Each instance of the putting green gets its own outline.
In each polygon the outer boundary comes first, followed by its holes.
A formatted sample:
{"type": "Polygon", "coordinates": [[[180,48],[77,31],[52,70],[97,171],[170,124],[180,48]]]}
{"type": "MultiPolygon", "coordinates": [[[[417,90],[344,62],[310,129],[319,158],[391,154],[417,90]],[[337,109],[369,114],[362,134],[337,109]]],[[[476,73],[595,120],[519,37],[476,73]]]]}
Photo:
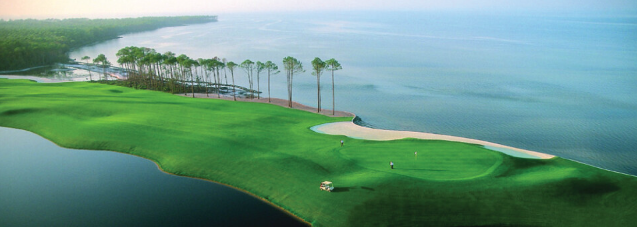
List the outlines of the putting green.
{"type": "Polygon", "coordinates": [[[141,156],[156,162],[165,171],[176,174],[207,179],[237,187],[264,199],[317,226],[629,226],[637,222],[637,181],[635,177],[614,173],[559,158],[537,160],[516,158],[478,146],[456,142],[409,139],[390,141],[369,141],[313,132],[310,127],[326,123],[352,120],[348,118],[334,118],[267,104],[189,98],[168,94],[86,82],[76,83],[40,84],[24,80],[0,79],[0,126],[30,130],[64,147],[115,151],[141,156]],[[335,191],[331,193],[319,191],[318,185],[325,180],[334,181],[335,191]],[[395,162],[395,169],[390,169],[389,161],[395,162]],[[345,146],[341,148],[339,140],[345,140],[345,146]],[[418,151],[418,160],[413,154],[418,151]]]}
{"type": "Polygon", "coordinates": [[[399,174],[425,180],[465,180],[485,176],[491,173],[501,165],[503,160],[503,156],[493,151],[486,149],[479,145],[466,144],[462,143],[442,141],[429,141],[413,139],[402,139],[404,140],[384,141],[362,141],[360,145],[352,146],[349,144],[340,151],[345,158],[352,160],[357,164],[367,168],[385,172],[399,174]],[[394,169],[390,169],[389,161],[394,162],[394,169]],[[418,152],[417,157],[414,152],[418,152]]]}

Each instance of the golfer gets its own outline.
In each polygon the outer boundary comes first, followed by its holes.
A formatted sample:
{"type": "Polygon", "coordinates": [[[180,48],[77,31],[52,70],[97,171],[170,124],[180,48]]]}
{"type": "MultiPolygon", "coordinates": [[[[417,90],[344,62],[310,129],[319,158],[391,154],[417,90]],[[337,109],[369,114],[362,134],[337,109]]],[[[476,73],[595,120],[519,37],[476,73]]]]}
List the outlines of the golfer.
{"type": "Polygon", "coordinates": [[[344,143],[344,141],[342,140],[339,142],[341,143],[341,147],[343,147],[344,143]]]}
{"type": "Polygon", "coordinates": [[[390,161],[390,165],[391,169],[394,169],[394,163],[390,161]]]}

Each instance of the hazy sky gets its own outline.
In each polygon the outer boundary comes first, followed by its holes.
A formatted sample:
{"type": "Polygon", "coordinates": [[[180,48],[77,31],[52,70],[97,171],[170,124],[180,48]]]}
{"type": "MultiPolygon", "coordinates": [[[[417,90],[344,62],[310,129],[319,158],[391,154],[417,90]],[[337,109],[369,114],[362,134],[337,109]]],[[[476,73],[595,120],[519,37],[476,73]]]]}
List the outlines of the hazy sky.
{"type": "Polygon", "coordinates": [[[219,14],[237,12],[278,11],[341,10],[473,10],[477,11],[486,10],[506,11],[513,10],[547,10],[551,11],[586,10],[637,10],[637,0],[631,0],[323,0],[319,1],[299,0],[146,0],[0,0],[0,18],[54,18],[87,17],[91,18],[106,17],[119,17],[138,16],[219,14]]]}

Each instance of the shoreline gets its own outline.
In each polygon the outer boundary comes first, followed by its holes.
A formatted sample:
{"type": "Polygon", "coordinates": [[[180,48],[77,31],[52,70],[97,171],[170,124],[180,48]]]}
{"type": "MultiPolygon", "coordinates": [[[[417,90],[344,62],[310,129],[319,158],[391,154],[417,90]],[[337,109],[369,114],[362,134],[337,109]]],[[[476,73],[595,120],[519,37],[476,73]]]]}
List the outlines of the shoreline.
{"type": "MultiPolygon", "coordinates": [[[[557,157],[557,156],[539,152],[522,149],[486,141],[461,137],[422,132],[376,129],[363,126],[354,123],[354,118],[353,121],[329,123],[311,127],[312,130],[318,133],[333,135],[344,135],[353,138],[369,140],[393,140],[407,138],[412,138],[430,140],[441,140],[481,145],[488,149],[503,153],[512,156],[522,158],[549,159],[557,157]],[[499,148],[497,150],[488,147],[499,148]]],[[[317,112],[317,108],[301,104],[297,102],[293,102],[292,109],[297,109],[332,117],[357,117],[352,113],[344,111],[335,111],[335,115],[331,115],[331,110],[321,109],[323,112],[317,112]]],[[[252,99],[241,97],[237,97],[237,101],[246,102],[267,103],[288,108],[288,100],[277,98],[271,98],[272,102],[268,102],[268,98],[252,99]]],[[[195,93],[195,98],[202,98],[219,99],[233,101],[233,96],[222,95],[218,98],[216,94],[210,94],[207,96],[203,93],[195,93]]],[[[177,94],[176,95],[192,98],[192,92],[189,95],[177,94]]]]}
{"type": "MultiPolygon", "coordinates": [[[[296,102],[292,101],[292,108],[288,107],[288,100],[277,98],[271,98],[271,102],[268,102],[268,98],[261,97],[260,99],[254,98],[253,99],[242,97],[237,97],[237,102],[245,102],[262,103],[271,104],[279,106],[286,108],[301,110],[318,114],[331,117],[355,117],[356,115],[352,113],[344,111],[335,111],[334,116],[331,109],[321,109],[321,112],[317,112],[317,108],[309,106],[296,102]]],[[[210,93],[207,97],[205,93],[195,93],[195,98],[219,99],[224,100],[233,101],[233,96],[223,95],[223,94],[218,97],[216,93],[210,93]]],[[[180,93],[175,95],[192,98],[192,93],[188,93],[187,95],[180,93]]]]}
{"type": "Polygon", "coordinates": [[[527,150],[475,139],[430,133],[409,131],[399,131],[393,130],[375,129],[361,126],[351,122],[335,122],[315,126],[311,128],[315,132],[332,135],[344,135],[353,138],[369,140],[376,140],[380,141],[393,140],[408,138],[412,138],[428,140],[440,140],[481,145],[488,149],[500,152],[511,156],[525,158],[548,159],[558,157],[553,155],[527,150]],[[500,150],[490,149],[489,147],[501,148],[521,153],[526,155],[518,155],[500,150]]]}
{"type": "MultiPolygon", "coordinates": [[[[272,202],[258,196],[246,190],[227,184],[203,178],[184,175],[180,175],[168,172],[163,169],[158,162],[144,157],[132,154],[126,153],[121,154],[127,154],[146,159],[152,161],[157,167],[160,171],[166,174],[181,177],[186,177],[210,182],[222,185],[244,193],[252,197],[264,202],[269,205],[277,209],[282,211],[288,215],[301,222],[308,226],[312,226],[311,223],[283,208],[272,202]]],[[[116,153],[121,153],[120,151],[116,153]]],[[[116,151],[111,151],[114,152],[116,151]]]]}
{"type": "Polygon", "coordinates": [[[11,75],[0,75],[0,78],[11,79],[24,79],[33,81],[39,83],[57,83],[76,82],[86,82],[84,81],[63,81],[49,78],[43,77],[31,76],[11,75]]]}
{"type": "Polygon", "coordinates": [[[244,193],[250,196],[266,203],[270,205],[275,208],[284,212],[288,215],[301,222],[309,226],[313,226],[309,222],[287,210],[277,205],[246,190],[227,184],[208,179],[197,177],[177,174],[166,171],[162,168],[159,162],[150,158],[134,154],[122,152],[107,150],[96,150],[90,149],[72,148],[61,146],[55,142],[35,132],[29,130],[4,126],[0,126],[0,127],[13,129],[20,130],[32,133],[54,144],[59,147],[67,149],[82,151],[82,150],[99,151],[112,152],[127,155],[129,155],[147,160],[153,162],[158,169],[163,173],[174,176],[191,178],[205,181],[222,185],[244,193]]]}
{"type": "Polygon", "coordinates": [[[43,65],[41,66],[36,66],[23,69],[12,70],[8,70],[0,71],[0,73],[7,73],[8,75],[8,73],[25,72],[30,70],[46,67],[51,65],[43,65]]]}

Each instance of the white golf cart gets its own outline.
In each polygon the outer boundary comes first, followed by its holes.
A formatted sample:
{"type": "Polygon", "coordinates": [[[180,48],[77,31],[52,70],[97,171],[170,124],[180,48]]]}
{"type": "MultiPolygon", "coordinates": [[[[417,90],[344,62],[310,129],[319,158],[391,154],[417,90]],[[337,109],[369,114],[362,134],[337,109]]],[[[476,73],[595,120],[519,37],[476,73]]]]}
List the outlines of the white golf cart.
{"type": "Polygon", "coordinates": [[[325,181],[323,182],[322,182],[320,186],[320,190],[324,190],[330,192],[334,190],[334,188],[332,184],[333,183],[329,181],[325,181]]]}

